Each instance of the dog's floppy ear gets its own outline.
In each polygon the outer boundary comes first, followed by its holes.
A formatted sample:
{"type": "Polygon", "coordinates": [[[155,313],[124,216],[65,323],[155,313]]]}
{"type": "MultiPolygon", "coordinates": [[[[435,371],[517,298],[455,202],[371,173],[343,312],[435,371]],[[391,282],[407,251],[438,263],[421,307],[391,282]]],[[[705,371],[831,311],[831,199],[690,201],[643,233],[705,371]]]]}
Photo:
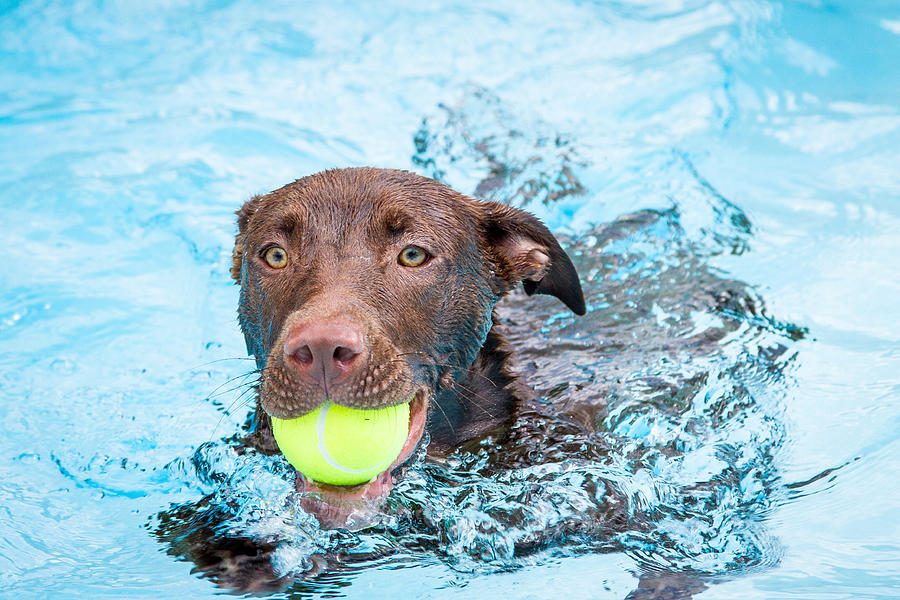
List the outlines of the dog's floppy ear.
{"type": "Polygon", "coordinates": [[[526,294],[543,294],[555,296],[577,315],[585,315],[585,304],[578,275],[570,259],[551,232],[534,216],[529,213],[501,203],[488,202],[480,204],[483,214],[483,235],[498,269],[498,275],[512,284],[521,280],[526,294]]]}
{"type": "Polygon", "coordinates": [[[261,196],[254,196],[244,203],[244,204],[235,214],[237,215],[238,233],[235,239],[235,243],[233,251],[233,261],[230,272],[233,279],[240,285],[241,279],[242,257],[243,253],[244,239],[250,219],[257,210],[261,196]]]}

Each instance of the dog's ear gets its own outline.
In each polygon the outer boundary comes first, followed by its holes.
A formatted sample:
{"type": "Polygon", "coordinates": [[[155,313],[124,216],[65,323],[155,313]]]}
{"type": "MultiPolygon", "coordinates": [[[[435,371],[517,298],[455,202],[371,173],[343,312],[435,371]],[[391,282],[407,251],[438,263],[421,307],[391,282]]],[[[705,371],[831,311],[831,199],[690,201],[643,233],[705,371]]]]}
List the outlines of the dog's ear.
{"type": "Polygon", "coordinates": [[[483,215],[483,234],[489,250],[495,262],[499,276],[512,284],[522,280],[524,291],[529,295],[537,293],[555,296],[577,315],[585,315],[585,304],[578,275],[570,259],[551,232],[534,216],[529,213],[501,203],[489,202],[480,204],[483,215]]]}
{"type": "Polygon", "coordinates": [[[241,283],[241,274],[244,239],[250,219],[259,206],[260,196],[254,196],[244,203],[244,204],[235,214],[237,215],[238,233],[235,239],[235,243],[233,251],[233,261],[230,272],[233,279],[239,284],[241,283]]]}

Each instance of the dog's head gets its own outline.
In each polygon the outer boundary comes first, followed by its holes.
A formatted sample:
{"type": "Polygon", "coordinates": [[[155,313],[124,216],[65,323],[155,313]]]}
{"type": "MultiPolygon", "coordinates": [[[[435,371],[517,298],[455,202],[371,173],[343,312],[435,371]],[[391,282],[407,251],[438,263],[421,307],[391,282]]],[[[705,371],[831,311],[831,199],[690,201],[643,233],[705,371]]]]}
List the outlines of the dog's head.
{"type": "MultiPolygon", "coordinates": [[[[502,204],[477,202],[433,180],[402,171],[359,168],[329,171],[306,177],[264,196],[252,197],[238,212],[239,233],[235,242],[232,276],[241,284],[239,318],[249,351],[260,366],[259,405],[267,415],[292,419],[315,409],[327,400],[354,408],[378,408],[413,400],[409,437],[395,466],[409,459],[423,434],[428,408],[436,390],[468,370],[477,357],[492,326],[492,307],[513,286],[522,282],[527,293],[553,294],[579,315],[585,313],[584,300],[574,267],[551,233],[533,215],[502,204]]],[[[375,481],[351,492],[360,497],[382,496],[390,485],[391,468],[375,481]]]]}

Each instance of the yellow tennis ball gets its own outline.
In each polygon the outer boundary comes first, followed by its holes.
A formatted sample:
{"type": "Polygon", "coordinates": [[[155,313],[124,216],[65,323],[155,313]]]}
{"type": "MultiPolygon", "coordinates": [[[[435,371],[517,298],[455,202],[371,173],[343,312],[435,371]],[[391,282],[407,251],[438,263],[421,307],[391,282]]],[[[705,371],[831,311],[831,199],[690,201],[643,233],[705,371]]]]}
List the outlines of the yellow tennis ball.
{"type": "Polygon", "coordinates": [[[298,418],[290,419],[271,418],[274,437],[285,458],[308,479],[334,485],[354,485],[367,482],[385,471],[398,456],[408,436],[409,428],[409,402],[381,409],[369,410],[354,409],[328,402],[317,409],[298,418]]]}

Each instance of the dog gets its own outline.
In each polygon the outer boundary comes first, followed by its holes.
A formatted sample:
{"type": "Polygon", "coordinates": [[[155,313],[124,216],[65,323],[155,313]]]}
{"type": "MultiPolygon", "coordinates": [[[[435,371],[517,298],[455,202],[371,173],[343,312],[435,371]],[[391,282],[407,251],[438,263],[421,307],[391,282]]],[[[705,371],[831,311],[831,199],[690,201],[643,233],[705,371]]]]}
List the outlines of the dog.
{"type": "Polygon", "coordinates": [[[384,498],[428,431],[430,454],[444,454],[467,443],[501,431],[514,419],[519,405],[531,393],[510,368],[511,349],[495,326],[494,307],[519,282],[527,294],[547,294],[559,299],[578,316],[586,313],[582,289],[572,262],[550,231],[533,215],[504,204],[473,200],[434,180],[400,170],[351,168],[326,171],[305,177],[268,194],[250,198],[239,211],[231,274],[240,287],[238,314],[247,347],[261,373],[252,430],[245,443],[271,455],[279,451],[272,434],[271,417],[289,420],[311,412],[327,401],[358,409],[376,409],[412,400],[409,433],[397,460],[372,482],[354,487],[330,486],[297,476],[297,489],[306,492],[303,505],[326,525],[341,526],[353,511],[384,498]]]}
{"type": "MultiPolygon", "coordinates": [[[[549,302],[537,305],[518,292],[497,308],[499,301],[521,283],[525,293],[553,295],[576,314],[585,314],[585,300],[575,267],[554,236],[533,215],[500,203],[475,201],[433,180],[402,171],[361,168],[322,172],[246,202],[239,211],[231,274],[241,286],[238,315],[250,355],[254,355],[260,376],[254,411],[245,437],[212,445],[216,452],[280,453],[271,431],[271,417],[291,418],[313,410],[327,399],[359,408],[376,408],[413,399],[408,437],[398,460],[372,483],[353,487],[328,486],[296,476],[296,500],[325,527],[341,527],[359,510],[376,507],[403,473],[411,456],[427,452],[434,459],[469,446],[501,471],[575,459],[602,462],[616,433],[598,433],[595,421],[626,377],[646,364],[668,364],[672,355],[716,356],[723,332],[738,330],[742,320],[729,318],[705,330],[674,334],[654,317],[628,307],[635,281],[607,275],[631,271],[645,256],[609,252],[606,246],[620,240],[677,232],[677,220],[669,213],[647,210],[621,217],[568,244],[587,280],[593,317],[563,320],[564,328],[578,328],[579,339],[546,355],[543,327],[558,315],[549,302]],[[556,403],[561,379],[579,394],[556,403]],[[537,395],[517,376],[512,363],[540,389],[537,395]],[[610,324],[623,310],[630,311],[620,326],[610,324]],[[606,360],[595,359],[607,347],[606,360]],[[490,444],[476,443],[493,435],[490,444]],[[640,337],[640,347],[628,349],[640,337]]],[[[158,515],[154,533],[172,555],[191,561],[198,573],[235,592],[259,593],[319,586],[317,574],[345,565],[346,556],[314,553],[297,571],[278,567],[282,540],[268,529],[246,531],[230,526],[241,503],[230,497],[227,481],[220,490],[196,502],[173,505],[158,515]]],[[[652,527],[654,515],[639,515],[621,490],[601,477],[584,483],[598,500],[515,540],[517,557],[540,551],[572,536],[607,543],[619,533],[652,527]]],[[[678,299],[671,310],[754,316],[761,307],[742,283],[721,278],[688,250],[681,259],[689,268],[669,270],[666,293],[678,299]]],[[[651,568],[628,598],[689,598],[707,586],[704,576],[651,568]]],[[[657,391],[673,384],[652,375],[627,379],[657,391]]],[[[220,482],[199,451],[195,460],[200,478],[220,482]]],[[[680,386],[702,381],[706,368],[701,360],[680,386]]]]}

